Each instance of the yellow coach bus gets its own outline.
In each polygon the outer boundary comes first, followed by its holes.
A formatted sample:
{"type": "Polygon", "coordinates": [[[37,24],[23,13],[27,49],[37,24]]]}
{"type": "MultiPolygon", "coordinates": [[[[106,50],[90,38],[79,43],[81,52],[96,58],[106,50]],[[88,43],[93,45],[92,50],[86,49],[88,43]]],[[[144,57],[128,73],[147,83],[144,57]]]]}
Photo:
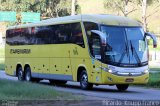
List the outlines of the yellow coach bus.
{"type": "Polygon", "coordinates": [[[44,20],[36,23],[32,23],[28,24],[9,27],[6,32],[5,60],[5,68],[6,74],[10,75],[17,76],[20,81],[24,80],[29,81],[39,81],[45,79],[49,80],[52,83],[64,84],[68,81],[75,81],[80,82],[81,89],[91,89],[94,84],[97,85],[105,84],[108,85],[116,85],[119,90],[126,90],[130,84],[143,84],[147,83],[149,78],[148,59],[148,48],[147,43],[146,36],[150,36],[153,40],[154,47],[156,44],[156,40],[154,35],[149,33],[144,32],[140,24],[137,22],[129,18],[111,15],[98,15],[79,15],[56,18],[44,20]]]}

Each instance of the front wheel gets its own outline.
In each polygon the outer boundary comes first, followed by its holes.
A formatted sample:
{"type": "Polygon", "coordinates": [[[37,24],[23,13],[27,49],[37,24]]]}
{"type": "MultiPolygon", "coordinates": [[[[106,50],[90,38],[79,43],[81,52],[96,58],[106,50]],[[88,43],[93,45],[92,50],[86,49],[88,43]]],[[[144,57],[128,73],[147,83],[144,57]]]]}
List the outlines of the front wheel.
{"type": "Polygon", "coordinates": [[[124,91],[128,89],[129,85],[130,84],[117,84],[116,86],[119,91],[124,91]]]}
{"type": "Polygon", "coordinates": [[[88,76],[86,72],[87,71],[82,71],[81,75],[80,76],[80,82],[81,88],[85,90],[92,89],[93,85],[94,84],[89,83],[88,80],[88,76]]]}

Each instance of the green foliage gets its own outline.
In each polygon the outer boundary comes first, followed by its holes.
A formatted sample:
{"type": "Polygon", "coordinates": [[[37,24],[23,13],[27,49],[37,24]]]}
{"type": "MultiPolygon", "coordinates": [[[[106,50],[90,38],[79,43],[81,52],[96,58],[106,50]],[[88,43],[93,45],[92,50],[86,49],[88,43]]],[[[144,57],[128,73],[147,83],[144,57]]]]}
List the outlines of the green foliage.
{"type": "Polygon", "coordinates": [[[109,0],[104,0],[104,8],[108,9],[112,9],[117,11],[118,9],[119,11],[119,7],[122,8],[123,8],[123,3],[124,5],[123,0],[115,0],[117,1],[109,0]],[[117,7],[117,5],[118,5],[118,6],[117,7]]]}
{"type": "MultiPolygon", "coordinates": [[[[104,8],[114,11],[112,12],[115,13],[119,15],[127,16],[131,16],[129,14],[135,12],[133,11],[137,11],[135,13],[138,13],[140,16],[139,18],[137,15],[137,14],[134,16],[134,18],[137,18],[136,20],[138,19],[141,24],[142,22],[142,24],[144,28],[144,30],[151,30],[149,31],[154,30],[158,28],[152,28],[152,26],[158,26],[157,21],[158,22],[160,22],[156,20],[152,21],[154,20],[150,17],[154,15],[154,18],[156,13],[158,14],[160,5],[160,0],[146,0],[147,2],[145,6],[145,0],[104,0],[104,8]],[[157,25],[155,25],[156,23],[157,25]]],[[[133,18],[133,14],[132,14],[132,18],[133,18]]],[[[158,17],[157,15],[156,17],[158,17]]]]}
{"type": "Polygon", "coordinates": [[[77,0],[76,0],[75,11],[76,9],[76,14],[81,14],[81,8],[79,4],[77,2],[77,0]]]}
{"type": "Polygon", "coordinates": [[[160,73],[154,73],[150,74],[149,82],[145,85],[148,87],[160,88],[160,73]]]}
{"type": "MultiPolygon", "coordinates": [[[[159,0],[147,0],[147,5],[151,5],[155,3],[159,2],[159,0]]],[[[143,0],[135,0],[137,4],[140,4],[141,5],[143,0]]]]}
{"type": "Polygon", "coordinates": [[[127,15],[134,11],[137,9],[132,8],[134,9],[128,10],[128,6],[129,2],[132,3],[134,2],[131,0],[113,0],[115,1],[111,0],[104,0],[104,8],[108,9],[112,9],[113,11],[118,12],[118,15],[120,11],[124,16],[129,16],[127,15]]]}
{"type": "Polygon", "coordinates": [[[69,0],[37,0],[39,1],[35,0],[38,2],[34,2],[32,5],[30,2],[29,10],[36,12],[40,12],[42,15],[42,16],[49,17],[57,17],[61,16],[70,15],[71,13],[71,0],[67,1],[69,0]]]}
{"type": "Polygon", "coordinates": [[[43,17],[48,17],[48,18],[52,17],[56,17],[70,15],[71,13],[71,0],[0,0],[1,4],[0,9],[0,11],[15,11],[19,13],[22,12],[40,12],[43,17]]]}
{"type": "Polygon", "coordinates": [[[141,85],[135,85],[138,86],[142,86],[152,88],[160,88],[160,73],[150,73],[149,76],[149,80],[147,84],[141,85]]]}
{"type": "Polygon", "coordinates": [[[0,70],[5,70],[5,64],[1,63],[0,64],[0,70]]]}

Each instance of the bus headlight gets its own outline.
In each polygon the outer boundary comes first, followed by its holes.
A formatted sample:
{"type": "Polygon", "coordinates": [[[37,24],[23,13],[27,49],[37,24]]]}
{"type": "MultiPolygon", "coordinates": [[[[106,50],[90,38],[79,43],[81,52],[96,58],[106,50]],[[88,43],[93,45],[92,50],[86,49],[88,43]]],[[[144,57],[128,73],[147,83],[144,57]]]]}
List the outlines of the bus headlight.
{"type": "Polygon", "coordinates": [[[142,72],[145,74],[150,72],[148,71],[150,70],[146,70],[142,72]]]}
{"type": "Polygon", "coordinates": [[[111,73],[112,73],[112,70],[109,69],[108,72],[111,73]]]}
{"type": "Polygon", "coordinates": [[[111,73],[117,73],[118,71],[113,70],[109,69],[108,72],[111,73]]]}
{"type": "Polygon", "coordinates": [[[103,67],[101,67],[101,69],[107,72],[112,73],[117,73],[118,71],[107,68],[103,67]]]}

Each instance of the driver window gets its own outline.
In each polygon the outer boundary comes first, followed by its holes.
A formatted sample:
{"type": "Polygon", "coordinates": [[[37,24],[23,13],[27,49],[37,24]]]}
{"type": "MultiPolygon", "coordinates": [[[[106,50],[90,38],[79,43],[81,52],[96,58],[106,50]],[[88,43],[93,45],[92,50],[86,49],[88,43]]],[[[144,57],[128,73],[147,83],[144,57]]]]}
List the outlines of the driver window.
{"type": "Polygon", "coordinates": [[[93,57],[95,57],[95,58],[100,60],[101,58],[101,44],[100,37],[98,35],[94,34],[92,34],[91,40],[92,38],[91,49],[92,47],[91,52],[93,57]]]}

